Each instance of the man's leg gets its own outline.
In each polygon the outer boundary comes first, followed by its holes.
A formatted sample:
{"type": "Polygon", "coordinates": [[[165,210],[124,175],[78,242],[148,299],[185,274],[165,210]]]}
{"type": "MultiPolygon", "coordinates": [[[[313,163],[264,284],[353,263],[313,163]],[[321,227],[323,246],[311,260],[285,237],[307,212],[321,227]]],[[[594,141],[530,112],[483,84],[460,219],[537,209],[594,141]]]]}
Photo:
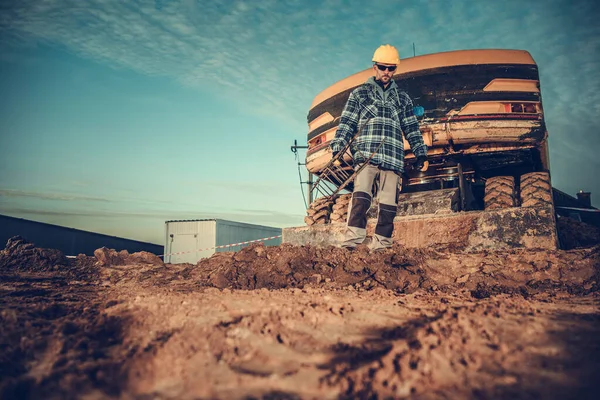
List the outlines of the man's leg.
{"type": "Polygon", "coordinates": [[[378,220],[372,242],[369,247],[373,250],[390,247],[392,246],[392,235],[394,227],[393,221],[397,211],[397,190],[400,177],[394,171],[380,171],[380,177],[379,205],[378,220]]]}
{"type": "Polygon", "coordinates": [[[366,236],[367,213],[371,205],[372,199],[371,191],[374,179],[379,169],[372,165],[368,165],[357,174],[354,183],[354,188],[350,205],[348,212],[347,225],[344,242],[341,243],[342,247],[353,248],[362,243],[366,236]]]}

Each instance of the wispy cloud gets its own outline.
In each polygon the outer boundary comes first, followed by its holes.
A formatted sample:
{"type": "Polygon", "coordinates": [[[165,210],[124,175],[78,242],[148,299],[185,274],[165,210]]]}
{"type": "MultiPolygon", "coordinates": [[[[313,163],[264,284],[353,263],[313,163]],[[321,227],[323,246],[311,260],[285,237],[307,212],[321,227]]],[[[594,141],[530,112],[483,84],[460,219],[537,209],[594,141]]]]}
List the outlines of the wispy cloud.
{"type": "MultiPolygon", "coordinates": [[[[68,203],[75,202],[81,205],[87,203],[95,203],[93,202],[118,204],[123,206],[128,204],[138,206],[142,206],[146,207],[151,206],[164,208],[173,206],[174,200],[162,200],[156,197],[148,198],[111,194],[110,197],[104,197],[92,196],[74,193],[46,191],[27,191],[16,189],[0,189],[0,198],[4,197],[12,200],[20,198],[35,200],[51,201],[61,203],[68,203]]],[[[198,206],[198,204],[190,204],[178,198],[177,203],[177,207],[194,206],[198,206]]]]}
{"type": "Polygon", "coordinates": [[[173,220],[208,219],[222,219],[261,224],[268,224],[278,226],[286,226],[298,224],[303,219],[302,215],[282,213],[268,210],[233,210],[230,212],[218,212],[202,213],[195,211],[131,211],[133,212],[104,210],[97,209],[91,210],[53,210],[29,208],[9,205],[0,207],[0,213],[7,215],[13,215],[37,217],[60,217],[64,218],[75,217],[97,218],[105,220],[123,221],[125,219],[139,219],[143,220],[152,219],[160,221],[173,220]]]}
{"type": "Polygon", "coordinates": [[[274,193],[278,193],[283,194],[281,185],[276,182],[254,181],[256,182],[241,182],[237,181],[229,182],[208,181],[202,185],[208,189],[225,189],[229,192],[253,193],[257,194],[274,193]]]}
{"type": "Polygon", "coordinates": [[[77,201],[111,202],[114,200],[106,198],[79,195],[61,194],[57,193],[39,192],[24,191],[20,190],[12,189],[0,189],[0,197],[24,197],[45,200],[77,201]]]}
{"type": "Polygon", "coordinates": [[[565,1],[549,1],[543,4],[508,1],[498,4],[489,3],[416,1],[398,4],[387,1],[374,1],[367,6],[361,1],[340,1],[315,2],[291,0],[238,1],[179,1],[129,2],[106,0],[64,0],[48,2],[23,0],[4,7],[0,21],[0,30],[5,41],[40,41],[58,44],[84,57],[98,60],[119,68],[127,68],[146,74],[172,77],[187,85],[206,87],[225,87],[226,94],[236,93],[255,99],[251,104],[256,109],[276,110],[301,119],[315,94],[337,80],[357,71],[357,66],[367,67],[374,47],[383,42],[391,42],[400,47],[403,56],[411,56],[414,41],[419,54],[466,48],[497,47],[530,49],[541,61],[552,60],[543,76],[554,86],[560,80],[553,78],[555,70],[566,72],[570,65],[560,64],[559,54],[568,55],[577,63],[579,73],[591,73],[598,65],[598,30],[593,22],[598,8],[590,1],[578,2],[578,8],[565,1]]]}
{"type": "Polygon", "coordinates": [[[221,218],[225,215],[236,215],[247,219],[253,216],[270,219],[283,223],[294,221],[302,221],[302,216],[284,212],[289,209],[282,203],[297,199],[297,195],[282,191],[280,187],[262,182],[248,183],[216,182],[203,182],[201,189],[192,191],[185,195],[179,194],[175,196],[168,192],[149,198],[140,196],[118,195],[111,194],[108,198],[61,191],[28,191],[16,189],[0,188],[0,212],[10,209],[49,215],[62,215],[96,217],[117,217],[121,216],[139,218],[153,217],[186,219],[193,218],[221,218]],[[265,198],[261,204],[262,208],[273,207],[271,210],[251,209],[239,209],[238,205],[247,204],[244,200],[251,196],[265,198]],[[210,198],[206,199],[206,190],[211,193],[210,198]],[[279,193],[276,199],[269,193],[279,193]],[[222,201],[213,203],[210,199],[219,199],[222,201]]]}
{"type": "Polygon", "coordinates": [[[374,47],[389,42],[399,47],[402,57],[411,56],[414,42],[418,54],[473,48],[514,48],[529,50],[539,65],[546,116],[551,137],[551,153],[559,153],[568,148],[567,163],[553,166],[563,170],[573,168],[582,153],[589,154],[596,169],[600,164],[589,148],[599,144],[591,138],[586,126],[580,122],[596,119],[600,110],[600,28],[597,21],[600,9],[592,0],[577,1],[577,5],[565,0],[548,0],[543,3],[508,0],[501,2],[416,1],[408,2],[373,1],[368,4],[358,0],[317,2],[294,0],[230,1],[158,0],[153,2],[104,0],[62,0],[52,1],[23,0],[0,6],[0,48],[43,42],[59,46],[85,58],[148,75],[169,77],[186,85],[210,90],[232,101],[232,107],[239,107],[304,124],[309,105],[316,94],[338,80],[367,67],[374,47]]]}
{"type": "Polygon", "coordinates": [[[146,74],[172,77],[187,85],[198,86],[226,87],[225,95],[238,93],[259,100],[252,103],[258,107],[276,107],[283,112],[287,109],[286,104],[297,104],[297,98],[304,98],[307,103],[313,94],[307,87],[312,77],[296,60],[316,58],[319,50],[309,44],[310,38],[319,39],[314,35],[296,37],[296,29],[304,30],[302,24],[310,14],[298,1],[287,4],[271,1],[262,2],[258,8],[243,1],[223,2],[133,2],[90,0],[66,0],[51,2],[24,0],[8,7],[0,18],[0,29],[5,40],[19,41],[42,41],[60,45],[81,56],[101,61],[118,68],[127,68],[146,74]],[[299,13],[290,12],[288,6],[299,13]]]}
{"type": "MultiPolygon", "coordinates": [[[[413,41],[421,51],[430,52],[462,48],[485,47],[537,47],[556,40],[556,22],[565,22],[566,15],[558,9],[569,4],[561,1],[549,2],[543,7],[509,1],[502,4],[418,1],[400,5],[386,1],[373,1],[368,7],[359,1],[336,1],[320,2],[267,0],[259,3],[244,1],[182,1],[128,2],[105,0],[65,0],[49,2],[23,0],[10,5],[0,17],[0,27],[4,36],[17,40],[38,40],[61,44],[80,55],[148,74],[175,77],[185,84],[204,86],[212,83],[229,86],[232,90],[252,93],[272,105],[298,104],[298,99],[308,102],[316,94],[314,90],[356,71],[356,65],[368,66],[368,58],[379,41],[390,41],[407,50],[413,41]]],[[[593,3],[583,2],[581,11],[571,11],[578,17],[593,3]]],[[[568,28],[584,29],[571,24],[568,28]]]]}

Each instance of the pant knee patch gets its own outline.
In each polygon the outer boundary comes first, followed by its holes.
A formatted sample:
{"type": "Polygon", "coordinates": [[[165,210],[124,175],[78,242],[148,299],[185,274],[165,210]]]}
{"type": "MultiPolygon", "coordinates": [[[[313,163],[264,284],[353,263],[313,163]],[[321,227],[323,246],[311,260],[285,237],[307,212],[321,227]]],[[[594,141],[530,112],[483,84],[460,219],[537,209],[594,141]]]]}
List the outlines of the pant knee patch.
{"type": "Polygon", "coordinates": [[[396,215],[397,207],[392,205],[379,204],[379,212],[378,221],[375,229],[375,233],[382,236],[389,238],[392,236],[394,226],[393,222],[396,215]]]}
{"type": "Polygon", "coordinates": [[[354,192],[352,196],[352,203],[349,217],[348,218],[348,226],[360,228],[366,228],[367,222],[367,213],[371,205],[371,197],[369,193],[363,192],[354,192]]]}

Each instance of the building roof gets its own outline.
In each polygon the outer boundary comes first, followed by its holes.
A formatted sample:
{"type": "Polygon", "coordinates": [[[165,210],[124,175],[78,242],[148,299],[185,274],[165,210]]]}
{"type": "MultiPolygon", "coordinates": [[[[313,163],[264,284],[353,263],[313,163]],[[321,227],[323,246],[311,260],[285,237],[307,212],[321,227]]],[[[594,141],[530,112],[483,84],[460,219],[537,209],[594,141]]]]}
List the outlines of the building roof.
{"type": "Polygon", "coordinates": [[[252,227],[262,228],[275,230],[279,230],[283,229],[279,227],[268,226],[250,223],[240,222],[221,219],[215,218],[210,218],[208,219],[200,219],[178,220],[171,220],[165,221],[165,224],[171,223],[184,222],[202,222],[213,221],[225,225],[247,226],[252,227]]]}

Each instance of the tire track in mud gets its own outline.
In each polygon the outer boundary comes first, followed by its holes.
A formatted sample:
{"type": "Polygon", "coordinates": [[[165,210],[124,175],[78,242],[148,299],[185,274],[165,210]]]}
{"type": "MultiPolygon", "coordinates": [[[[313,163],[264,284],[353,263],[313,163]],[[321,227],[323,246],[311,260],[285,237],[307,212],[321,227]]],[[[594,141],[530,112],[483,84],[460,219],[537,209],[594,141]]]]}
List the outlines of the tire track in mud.
{"type": "Polygon", "coordinates": [[[508,298],[502,301],[449,308],[433,316],[422,316],[396,327],[376,330],[370,334],[376,339],[368,339],[357,346],[343,347],[339,355],[331,361],[332,372],[324,379],[330,384],[342,384],[341,398],[488,398],[492,399],[531,398],[594,398],[600,388],[594,377],[600,370],[600,344],[598,339],[600,315],[596,313],[570,313],[562,311],[549,317],[581,322],[574,324],[554,324],[555,330],[546,331],[544,325],[533,323],[529,333],[537,335],[533,340],[522,334],[522,321],[544,312],[534,304],[508,298]],[[569,384],[564,385],[564,377],[557,373],[567,371],[571,375],[569,384]],[[584,352],[583,348],[588,348],[584,363],[580,363],[584,352]],[[583,347],[574,348],[574,342],[583,347]]]}
{"type": "Polygon", "coordinates": [[[0,297],[4,298],[0,316],[0,335],[1,341],[0,374],[2,378],[0,386],[0,398],[59,398],[63,399],[76,398],[78,392],[96,388],[106,395],[115,396],[120,393],[123,380],[122,371],[122,361],[112,353],[119,345],[125,332],[126,323],[123,318],[107,317],[103,312],[103,297],[96,292],[94,282],[74,282],[68,278],[61,277],[56,274],[35,273],[24,275],[0,274],[0,297]]]}
{"type": "Polygon", "coordinates": [[[189,294],[174,294],[165,300],[162,293],[147,293],[122,303],[139,307],[135,314],[147,321],[129,334],[141,338],[151,326],[157,332],[169,332],[168,338],[151,354],[134,361],[132,374],[141,377],[141,381],[130,381],[130,390],[137,394],[177,397],[192,393],[201,398],[267,398],[272,392],[288,398],[575,398],[586,398],[600,388],[593,376],[600,370],[599,321],[600,317],[598,296],[574,297],[568,294],[526,299],[519,295],[497,295],[481,300],[473,299],[467,291],[454,295],[420,292],[399,296],[382,289],[361,291],[317,289],[265,291],[222,291],[211,289],[189,294]]]}
{"type": "Polygon", "coordinates": [[[0,312],[0,399],[35,399],[39,398],[74,399],[86,392],[97,391],[105,396],[118,396],[122,389],[124,363],[116,351],[126,330],[125,318],[106,316],[103,311],[108,307],[98,281],[98,272],[89,258],[82,255],[71,263],[58,251],[36,248],[20,238],[9,241],[6,249],[0,252],[0,296],[2,303],[0,312]]]}

